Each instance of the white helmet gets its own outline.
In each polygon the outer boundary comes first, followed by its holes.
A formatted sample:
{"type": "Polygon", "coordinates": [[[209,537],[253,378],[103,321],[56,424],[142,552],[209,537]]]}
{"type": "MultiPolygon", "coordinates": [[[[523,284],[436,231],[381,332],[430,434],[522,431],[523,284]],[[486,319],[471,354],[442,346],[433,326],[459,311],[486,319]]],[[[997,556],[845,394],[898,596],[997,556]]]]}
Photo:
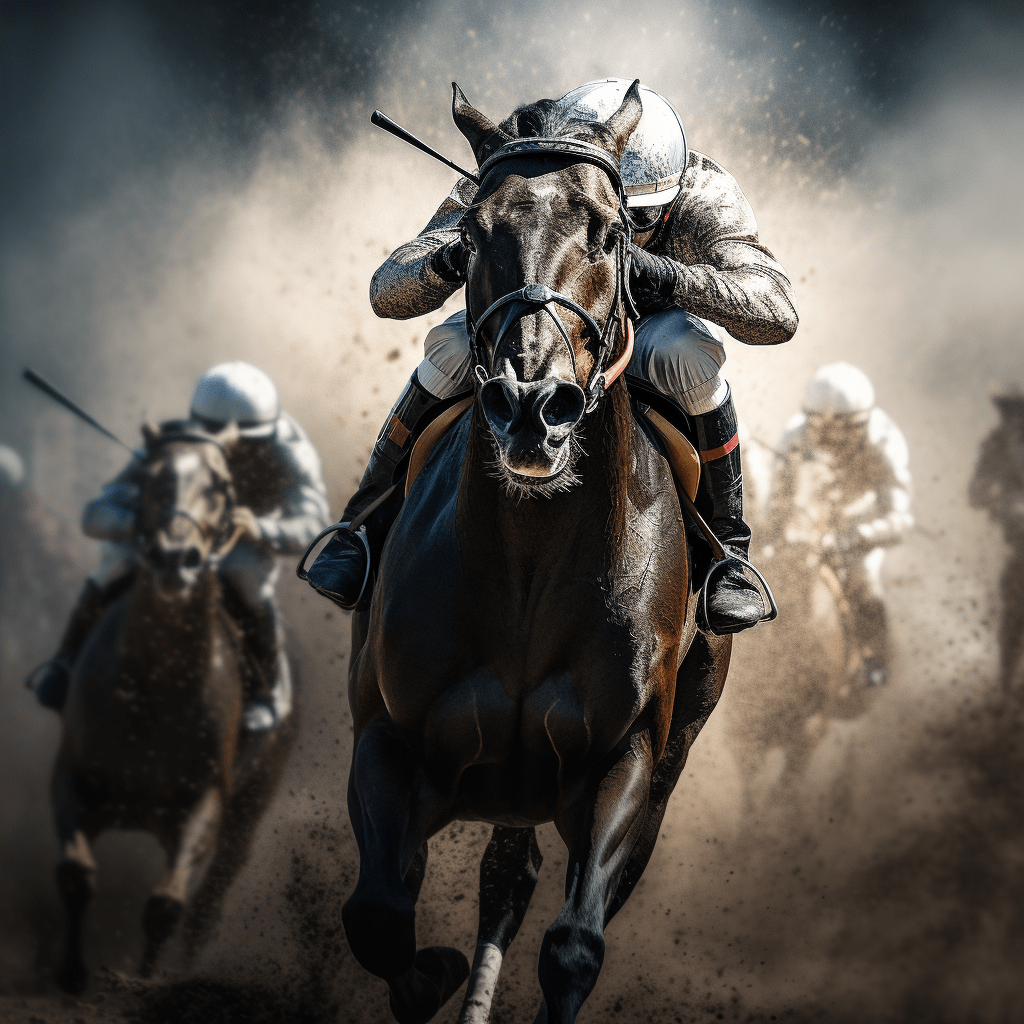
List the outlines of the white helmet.
{"type": "Polygon", "coordinates": [[[274,433],[279,413],[279,401],[275,385],[263,371],[246,362],[237,361],[216,365],[198,380],[191,404],[191,414],[194,418],[219,426],[234,421],[238,424],[241,436],[251,438],[267,437],[274,433]]]}
{"type": "Polygon", "coordinates": [[[803,400],[803,411],[811,415],[854,416],[865,414],[873,408],[875,399],[874,389],[868,377],[861,370],[845,362],[837,362],[821,367],[810,380],[805,390],[803,400]]]}
{"type": "Polygon", "coordinates": [[[25,468],[22,458],[14,449],[4,444],[0,444],[0,486],[11,487],[16,487],[23,483],[25,476],[25,468]]]}
{"type": "MultiPolygon", "coordinates": [[[[641,86],[640,90],[643,113],[638,126],[629,138],[620,162],[623,183],[629,208],[662,206],[673,201],[680,191],[680,182],[687,163],[688,154],[683,125],[677,113],[668,101],[651,89],[641,86]]],[[[558,101],[572,116],[589,121],[605,121],[619,108],[633,80],[621,78],[610,78],[588,83],[570,91],[558,101]]]]}

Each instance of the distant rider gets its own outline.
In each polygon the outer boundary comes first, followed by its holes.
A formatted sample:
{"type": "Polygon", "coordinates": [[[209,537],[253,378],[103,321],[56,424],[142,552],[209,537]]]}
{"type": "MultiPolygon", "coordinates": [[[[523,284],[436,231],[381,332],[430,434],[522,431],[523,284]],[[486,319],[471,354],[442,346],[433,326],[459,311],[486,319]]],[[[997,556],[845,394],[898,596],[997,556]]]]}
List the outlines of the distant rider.
{"type": "Polygon", "coordinates": [[[1014,678],[1024,654],[1024,392],[1017,386],[993,395],[993,401],[1000,413],[1000,422],[983,442],[969,493],[971,506],[986,510],[1002,528],[1010,553],[1001,581],[1002,613],[1000,625],[1001,673],[1003,685],[1007,690],[1020,680],[1014,678]]]}
{"type": "MultiPolygon", "coordinates": [[[[798,323],[791,286],[781,265],[760,241],[753,213],[734,178],[710,158],[687,149],[681,120],[668,101],[648,88],[641,88],[643,115],[620,161],[631,216],[642,229],[633,237],[631,289],[642,316],[636,330],[635,353],[626,372],[658,390],[690,415],[698,442],[714,530],[729,549],[747,556],[751,534],[743,518],[741,462],[735,410],[728,383],[719,372],[726,356],[724,342],[730,335],[747,344],[774,345],[792,338],[798,323]]],[[[466,280],[470,254],[461,237],[461,219],[476,194],[476,185],[463,177],[418,237],[397,249],[372,277],[369,300],[378,316],[402,320],[438,309],[466,280]]],[[[380,431],[361,485],[344,512],[343,522],[350,523],[387,490],[417,426],[440,402],[473,392],[465,311],[460,311],[427,334],[423,359],[380,431]]],[[[370,597],[367,548],[352,531],[341,531],[310,571],[311,582],[344,608],[365,607],[370,597]]],[[[710,623],[717,633],[735,632],[755,624],[766,611],[759,593],[737,567],[719,574],[708,602],[710,623]]],[[[557,101],[569,118],[589,122],[608,119],[621,104],[632,80],[608,79],[578,87],[557,101]]],[[[396,511],[392,502],[367,519],[368,549],[376,561],[396,511]]],[[[538,133],[517,111],[500,125],[497,143],[538,133]]]]}
{"type": "MultiPolygon", "coordinates": [[[[218,432],[231,422],[238,423],[240,437],[227,454],[238,503],[234,510],[235,524],[246,531],[218,567],[231,611],[237,615],[249,650],[260,669],[247,694],[243,721],[251,731],[262,731],[276,725],[272,689],[278,677],[280,642],[274,593],[279,571],[275,556],[300,554],[330,519],[318,454],[297,422],[280,409],[275,385],[263,371],[243,361],[216,365],[198,380],[191,405],[191,420],[207,431],[218,432]]],[[[59,711],[64,706],[72,667],[92,630],[114,598],[124,591],[132,579],[136,556],[134,536],[143,461],[140,454],[83,510],[82,525],[86,535],[105,542],[100,563],[87,581],[54,658],[34,674],[33,686],[41,704],[59,711]]]]}
{"type": "Polygon", "coordinates": [[[889,662],[887,617],[881,585],[881,571],[886,549],[900,543],[913,525],[908,450],[902,431],[875,403],[874,388],[866,375],[854,366],[841,362],[820,367],[805,389],[802,411],[791,418],[779,446],[782,462],[775,475],[768,511],[768,540],[773,543],[811,541],[840,581],[851,611],[851,640],[859,646],[867,685],[884,684],[889,662]]]}

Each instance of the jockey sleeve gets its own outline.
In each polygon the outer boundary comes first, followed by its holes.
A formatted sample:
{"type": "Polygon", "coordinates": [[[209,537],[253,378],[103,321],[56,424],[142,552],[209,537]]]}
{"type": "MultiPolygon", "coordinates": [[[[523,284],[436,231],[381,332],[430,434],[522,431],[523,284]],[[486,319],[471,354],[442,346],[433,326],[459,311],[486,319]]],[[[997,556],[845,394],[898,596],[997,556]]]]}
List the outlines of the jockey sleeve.
{"type": "Polygon", "coordinates": [[[286,413],[281,413],[270,449],[266,456],[267,472],[253,478],[261,494],[248,494],[243,483],[238,480],[239,500],[253,508],[264,540],[276,555],[298,555],[330,521],[329,507],[318,453],[298,423],[286,413]]]}
{"type": "Polygon", "coordinates": [[[380,317],[394,319],[409,319],[438,309],[461,285],[457,282],[444,280],[434,271],[433,259],[438,250],[460,238],[460,221],[475,195],[477,186],[467,178],[461,178],[421,233],[414,239],[399,247],[372,276],[370,287],[370,299],[373,310],[380,317]]]}
{"type": "Polygon", "coordinates": [[[679,272],[674,293],[675,305],[725,328],[732,336],[747,344],[779,344],[794,336],[798,322],[792,287],[781,264],[760,241],[756,221],[750,206],[732,175],[704,154],[691,152],[683,177],[681,192],[666,221],[651,237],[644,248],[677,262],[679,272]]]}

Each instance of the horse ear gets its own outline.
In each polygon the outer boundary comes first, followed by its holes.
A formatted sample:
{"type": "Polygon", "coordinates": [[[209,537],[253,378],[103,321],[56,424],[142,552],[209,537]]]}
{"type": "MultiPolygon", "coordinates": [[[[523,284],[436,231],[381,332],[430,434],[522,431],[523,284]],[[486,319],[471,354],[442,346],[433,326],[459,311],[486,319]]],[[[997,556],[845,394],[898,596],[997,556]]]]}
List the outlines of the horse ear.
{"type": "Polygon", "coordinates": [[[616,141],[616,156],[621,159],[622,154],[631,135],[636,128],[642,116],[643,110],[640,95],[640,79],[635,79],[625,95],[621,105],[616,112],[609,117],[605,124],[614,134],[616,141]]]}
{"type": "Polygon", "coordinates": [[[453,91],[452,114],[454,122],[469,143],[479,165],[509,138],[485,115],[472,106],[458,85],[452,82],[453,91]]]}
{"type": "Polygon", "coordinates": [[[147,422],[142,424],[141,431],[145,443],[148,446],[154,442],[159,436],[161,432],[159,427],[152,423],[147,422]]]}

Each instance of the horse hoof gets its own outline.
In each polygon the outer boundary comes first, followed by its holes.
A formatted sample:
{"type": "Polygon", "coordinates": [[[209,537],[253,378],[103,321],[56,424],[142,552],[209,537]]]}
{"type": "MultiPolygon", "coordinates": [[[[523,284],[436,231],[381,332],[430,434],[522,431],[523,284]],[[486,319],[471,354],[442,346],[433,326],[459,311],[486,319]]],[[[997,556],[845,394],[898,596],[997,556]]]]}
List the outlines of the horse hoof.
{"type": "Polygon", "coordinates": [[[416,997],[414,1001],[403,999],[392,989],[390,996],[391,1012],[400,1024],[427,1024],[469,977],[470,967],[468,960],[462,952],[450,947],[426,947],[416,954],[414,965],[416,976],[416,997]]]}
{"type": "Polygon", "coordinates": [[[66,993],[73,995],[81,994],[86,988],[88,980],[88,972],[83,961],[77,962],[66,962],[55,972],[54,978],[59,988],[66,993]]]}

